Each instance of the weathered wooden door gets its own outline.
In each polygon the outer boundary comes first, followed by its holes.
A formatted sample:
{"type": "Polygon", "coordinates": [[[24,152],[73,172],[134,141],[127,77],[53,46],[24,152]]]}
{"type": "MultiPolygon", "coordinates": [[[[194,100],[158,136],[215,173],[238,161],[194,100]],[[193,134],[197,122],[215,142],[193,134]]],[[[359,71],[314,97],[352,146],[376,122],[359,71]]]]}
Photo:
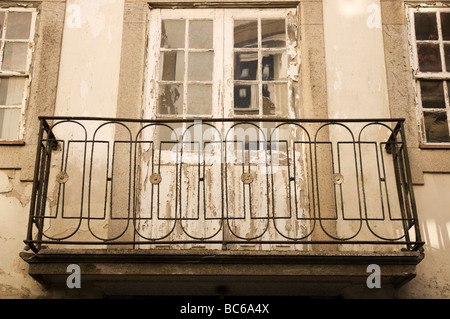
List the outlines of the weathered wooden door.
{"type": "Polygon", "coordinates": [[[295,8],[283,9],[150,9],[144,118],[169,120],[165,123],[146,125],[137,139],[139,161],[136,215],[139,220],[137,231],[145,239],[237,241],[266,240],[289,237],[297,238],[299,233],[298,217],[305,204],[297,190],[306,191],[297,185],[304,180],[302,145],[293,143],[303,138],[304,132],[300,126],[276,124],[275,119],[300,117],[298,92],[299,66],[297,24],[297,13],[295,8]],[[263,122],[264,118],[275,122],[263,122]]]}

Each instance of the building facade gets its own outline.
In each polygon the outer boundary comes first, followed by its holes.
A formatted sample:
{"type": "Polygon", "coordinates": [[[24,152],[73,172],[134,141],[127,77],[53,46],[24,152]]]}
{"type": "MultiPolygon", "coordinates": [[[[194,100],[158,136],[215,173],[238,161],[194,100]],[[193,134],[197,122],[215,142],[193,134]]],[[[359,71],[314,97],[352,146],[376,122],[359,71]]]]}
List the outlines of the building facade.
{"type": "Polygon", "coordinates": [[[32,298],[197,295],[247,295],[363,298],[450,298],[449,238],[450,142],[450,1],[356,0],[243,1],[46,0],[0,1],[1,56],[0,69],[0,242],[5,257],[0,260],[1,298],[32,298]],[[79,269],[81,288],[70,287],[68,277],[79,269]],[[379,273],[380,285],[370,286],[373,270],[379,273]]]}

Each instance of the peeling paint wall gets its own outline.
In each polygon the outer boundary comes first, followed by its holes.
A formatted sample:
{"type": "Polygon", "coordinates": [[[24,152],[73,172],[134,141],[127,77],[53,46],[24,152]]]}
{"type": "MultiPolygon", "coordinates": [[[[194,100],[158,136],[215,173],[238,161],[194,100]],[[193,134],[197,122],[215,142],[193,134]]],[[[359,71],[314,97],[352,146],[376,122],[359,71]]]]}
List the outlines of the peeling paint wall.
{"type": "Polygon", "coordinates": [[[45,290],[33,279],[27,274],[28,264],[18,256],[18,252],[23,251],[24,246],[23,239],[26,235],[26,225],[28,221],[29,211],[29,201],[31,193],[31,183],[22,183],[18,178],[20,175],[18,170],[0,170],[0,245],[3,257],[0,260],[0,298],[30,298],[45,294],[45,290]]]}

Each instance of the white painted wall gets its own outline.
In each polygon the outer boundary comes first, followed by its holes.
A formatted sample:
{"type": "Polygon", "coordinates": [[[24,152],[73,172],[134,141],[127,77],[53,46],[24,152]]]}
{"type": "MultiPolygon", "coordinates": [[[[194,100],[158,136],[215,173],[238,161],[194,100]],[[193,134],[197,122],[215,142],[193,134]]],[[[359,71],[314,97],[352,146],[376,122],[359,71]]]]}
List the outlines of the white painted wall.
{"type": "Polygon", "coordinates": [[[116,113],[119,79],[120,57],[121,52],[124,0],[67,0],[66,14],[62,47],[60,71],[57,95],[55,115],[114,117],[116,113]]]}
{"type": "MultiPolygon", "coordinates": [[[[327,80],[327,93],[328,115],[329,119],[390,118],[384,51],[383,37],[381,25],[380,0],[323,0],[325,57],[327,80]]],[[[364,124],[347,124],[352,132],[337,126],[330,127],[330,139],[333,143],[335,169],[345,177],[342,186],[345,206],[344,217],[359,218],[360,208],[357,194],[358,185],[357,180],[361,178],[356,172],[353,145],[358,153],[356,143],[345,146],[341,145],[341,166],[339,171],[337,153],[337,142],[348,141],[357,141],[359,132],[364,124]]],[[[360,222],[338,221],[336,226],[339,238],[347,238],[357,233],[369,237],[359,238],[363,240],[376,240],[364,226],[360,232],[360,222]]],[[[373,181],[365,184],[365,193],[380,196],[378,184],[379,178],[377,169],[364,171],[364,181],[373,181]]],[[[390,137],[390,131],[380,127],[366,132],[362,140],[385,141],[390,137]]],[[[369,168],[376,168],[377,164],[374,150],[369,154],[366,149],[363,153],[365,157],[364,167],[369,168]]],[[[367,210],[379,211],[378,207],[372,207],[373,201],[369,197],[367,201],[367,210]]],[[[392,234],[383,234],[390,238],[396,238],[395,230],[392,234]]],[[[342,249],[361,249],[361,247],[346,247],[342,249]]],[[[338,203],[338,214],[342,214],[338,203]]],[[[386,228],[379,224],[378,229],[386,228]]],[[[364,206],[361,213],[364,214],[364,206]]],[[[362,192],[360,187],[360,196],[362,192]]]]}
{"type": "Polygon", "coordinates": [[[425,257],[422,262],[418,265],[416,278],[403,287],[400,292],[399,297],[404,298],[429,298],[446,299],[450,298],[450,197],[448,196],[450,189],[450,174],[424,174],[424,185],[415,187],[414,189],[422,236],[425,243],[424,249],[425,257]]]}
{"type": "Polygon", "coordinates": [[[323,0],[325,53],[326,57],[327,85],[329,118],[359,118],[390,117],[388,103],[387,86],[381,21],[380,0],[323,0]]]}
{"type": "MultiPolygon", "coordinates": [[[[59,78],[57,92],[55,115],[64,116],[115,117],[117,108],[124,9],[124,0],[67,0],[66,11],[59,78]]],[[[83,177],[84,149],[84,143],[72,143],[69,153],[69,163],[66,169],[69,178],[66,184],[65,211],[66,216],[79,216],[82,184],[88,189],[89,159],[86,163],[85,175],[83,177]]],[[[84,192],[83,206],[83,217],[88,213],[88,195],[92,198],[90,207],[92,216],[103,213],[104,195],[104,189],[98,185],[104,186],[105,177],[97,172],[105,172],[107,161],[111,162],[113,148],[110,142],[109,159],[104,148],[97,144],[95,161],[93,161],[91,194],[84,192]]],[[[115,127],[110,125],[103,128],[94,137],[94,130],[98,128],[99,123],[93,121],[81,122],[87,130],[86,137],[79,126],[73,124],[56,127],[53,131],[57,139],[64,140],[91,140],[114,141],[115,127]]],[[[56,204],[58,196],[58,185],[53,177],[61,169],[58,160],[62,154],[54,153],[52,161],[51,182],[49,197],[55,204],[49,207],[51,214],[56,214],[56,204]]],[[[64,236],[76,229],[77,224],[55,220],[49,232],[56,235],[64,236]]],[[[92,229],[82,222],[81,230],[89,236],[92,229]]],[[[108,230],[103,223],[96,226],[100,231],[100,235],[104,235],[108,230]]],[[[86,155],[90,154],[92,145],[87,143],[86,155]]]]}

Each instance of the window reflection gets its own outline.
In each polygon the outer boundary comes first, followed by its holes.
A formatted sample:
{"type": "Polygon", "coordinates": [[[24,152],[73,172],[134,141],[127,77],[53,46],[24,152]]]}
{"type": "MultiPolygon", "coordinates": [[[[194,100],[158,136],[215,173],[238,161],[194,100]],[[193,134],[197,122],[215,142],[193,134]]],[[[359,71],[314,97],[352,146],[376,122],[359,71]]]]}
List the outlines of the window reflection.
{"type": "Polygon", "coordinates": [[[185,20],[162,20],[161,41],[161,48],[185,48],[185,20]]]}
{"type": "Polygon", "coordinates": [[[159,86],[159,114],[182,114],[183,110],[183,84],[164,84],[159,86]]]}
{"type": "Polygon", "coordinates": [[[234,78],[235,82],[234,93],[234,106],[235,114],[248,114],[271,115],[280,114],[284,112],[288,105],[287,94],[287,83],[288,79],[287,72],[286,31],[286,19],[264,19],[258,20],[236,20],[234,26],[234,37],[235,43],[234,48],[234,78]],[[258,48],[253,50],[250,48],[258,48]]]}
{"type": "Polygon", "coordinates": [[[4,78],[0,78],[0,105],[18,105],[22,104],[23,97],[24,93],[26,78],[24,77],[6,77],[4,78]]]}
{"type": "Polygon", "coordinates": [[[446,12],[447,13],[442,12],[440,17],[441,19],[441,28],[442,32],[443,40],[450,40],[450,13],[446,12]]]}
{"type": "Polygon", "coordinates": [[[9,140],[14,140],[18,138],[19,132],[19,128],[21,109],[0,109],[0,134],[1,138],[9,140]]]}
{"type": "Polygon", "coordinates": [[[450,142],[449,128],[448,125],[447,114],[444,112],[424,112],[424,120],[425,124],[426,138],[428,142],[450,142]]]}
{"type": "Polygon", "coordinates": [[[3,70],[20,71],[26,71],[27,64],[28,46],[28,42],[24,43],[20,42],[6,42],[4,48],[4,52],[2,68],[3,70]]]}
{"type": "Polygon", "coordinates": [[[234,90],[234,103],[235,113],[240,114],[259,114],[258,88],[258,84],[252,85],[235,85],[234,90]]]}
{"type": "Polygon", "coordinates": [[[436,13],[432,12],[427,13],[415,13],[414,15],[416,35],[416,40],[438,40],[438,35],[436,17],[436,13]]]}
{"type": "Polygon", "coordinates": [[[213,22],[210,20],[191,20],[189,26],[189,48],[206,49],[213,49],[213,22]]]}
{"type": "Polygon", "coordinates": [[[160,63],[162,64],[161,68],[162,74],[161,79],[165,81],[183,81],[184,77],[184,52],[180,51],[170,51],[168,52],[162,52],[160,58],[160,63]]]}
{"type": "Polygon", "coordinates": [[[187,112],[190,114],[205,114],[203,115],[211,114],[212,104],[212,85],[196,84],[189,84],[187,91],[187,112]]]}
{"type": "Polygon", "coordinates": [[[188,81],[212,81],[213,65],[214,60],[214,56],[212,52],[196,52],[194,53],[190,52],[188,58],[189,62],[188,63],[188,81]]]}
{"type": "Polygon", "coordinates": [[[284,52],[282,53],[267,53],[263,55],[262,60],[262,80],[268,81],[275,80],[287,80],[286,56],[284,52]]]}
{"type": "Polygon", "coordinates": [[[258,27],[257,20],[234,20],[234,48],[258,48],[258,27]]]}
{"type": "Polygon", "coordinates": [[[262,48],[276,48],[285,47],[286,43],[285,20],[283,19],[278,19],[274,20],[261,20],[261,26],[262,48]]]}
{"type": "Polygon", "coordinates": [[[444,44],[444,52],[445,56],[446,70],[448,72],[450,72],[450,44],[444,44]]]}
{"type": "Polygon", "coordinates": [[[419,62],[419,67],[420,71],[425,72],[442,72],[441,59],[439,44],[423,43],[417,45],[418,56],[419,62]]]}
{"type": "Polygon", "coordinates": [[[234,75],[235,73],[234,80],[257,80],[258,56],[258,52],[237,52],[235,54],[234,75]]]}
{"type": "Polygon", "coordinates": [[[421,80],[420,83],[422,103],[422,107],[427,108],[446,108],[444,94],[443,81],[425,80],[421,80]]]}
{"type": "Polygon", "coordinates": [[[263,104],[263,115],[272,115],[281,114],[286,115],[288,102],[287,99],[287,84],[264,84],[262,88],[263,104]]]}
{"type": "Polygon", "coordinates": [[[30,30],[32,18],[32,12],[10,12],[8,16],[8,21],[6,35],[6,39],[29,39],[30,35],[30,30]]]}

